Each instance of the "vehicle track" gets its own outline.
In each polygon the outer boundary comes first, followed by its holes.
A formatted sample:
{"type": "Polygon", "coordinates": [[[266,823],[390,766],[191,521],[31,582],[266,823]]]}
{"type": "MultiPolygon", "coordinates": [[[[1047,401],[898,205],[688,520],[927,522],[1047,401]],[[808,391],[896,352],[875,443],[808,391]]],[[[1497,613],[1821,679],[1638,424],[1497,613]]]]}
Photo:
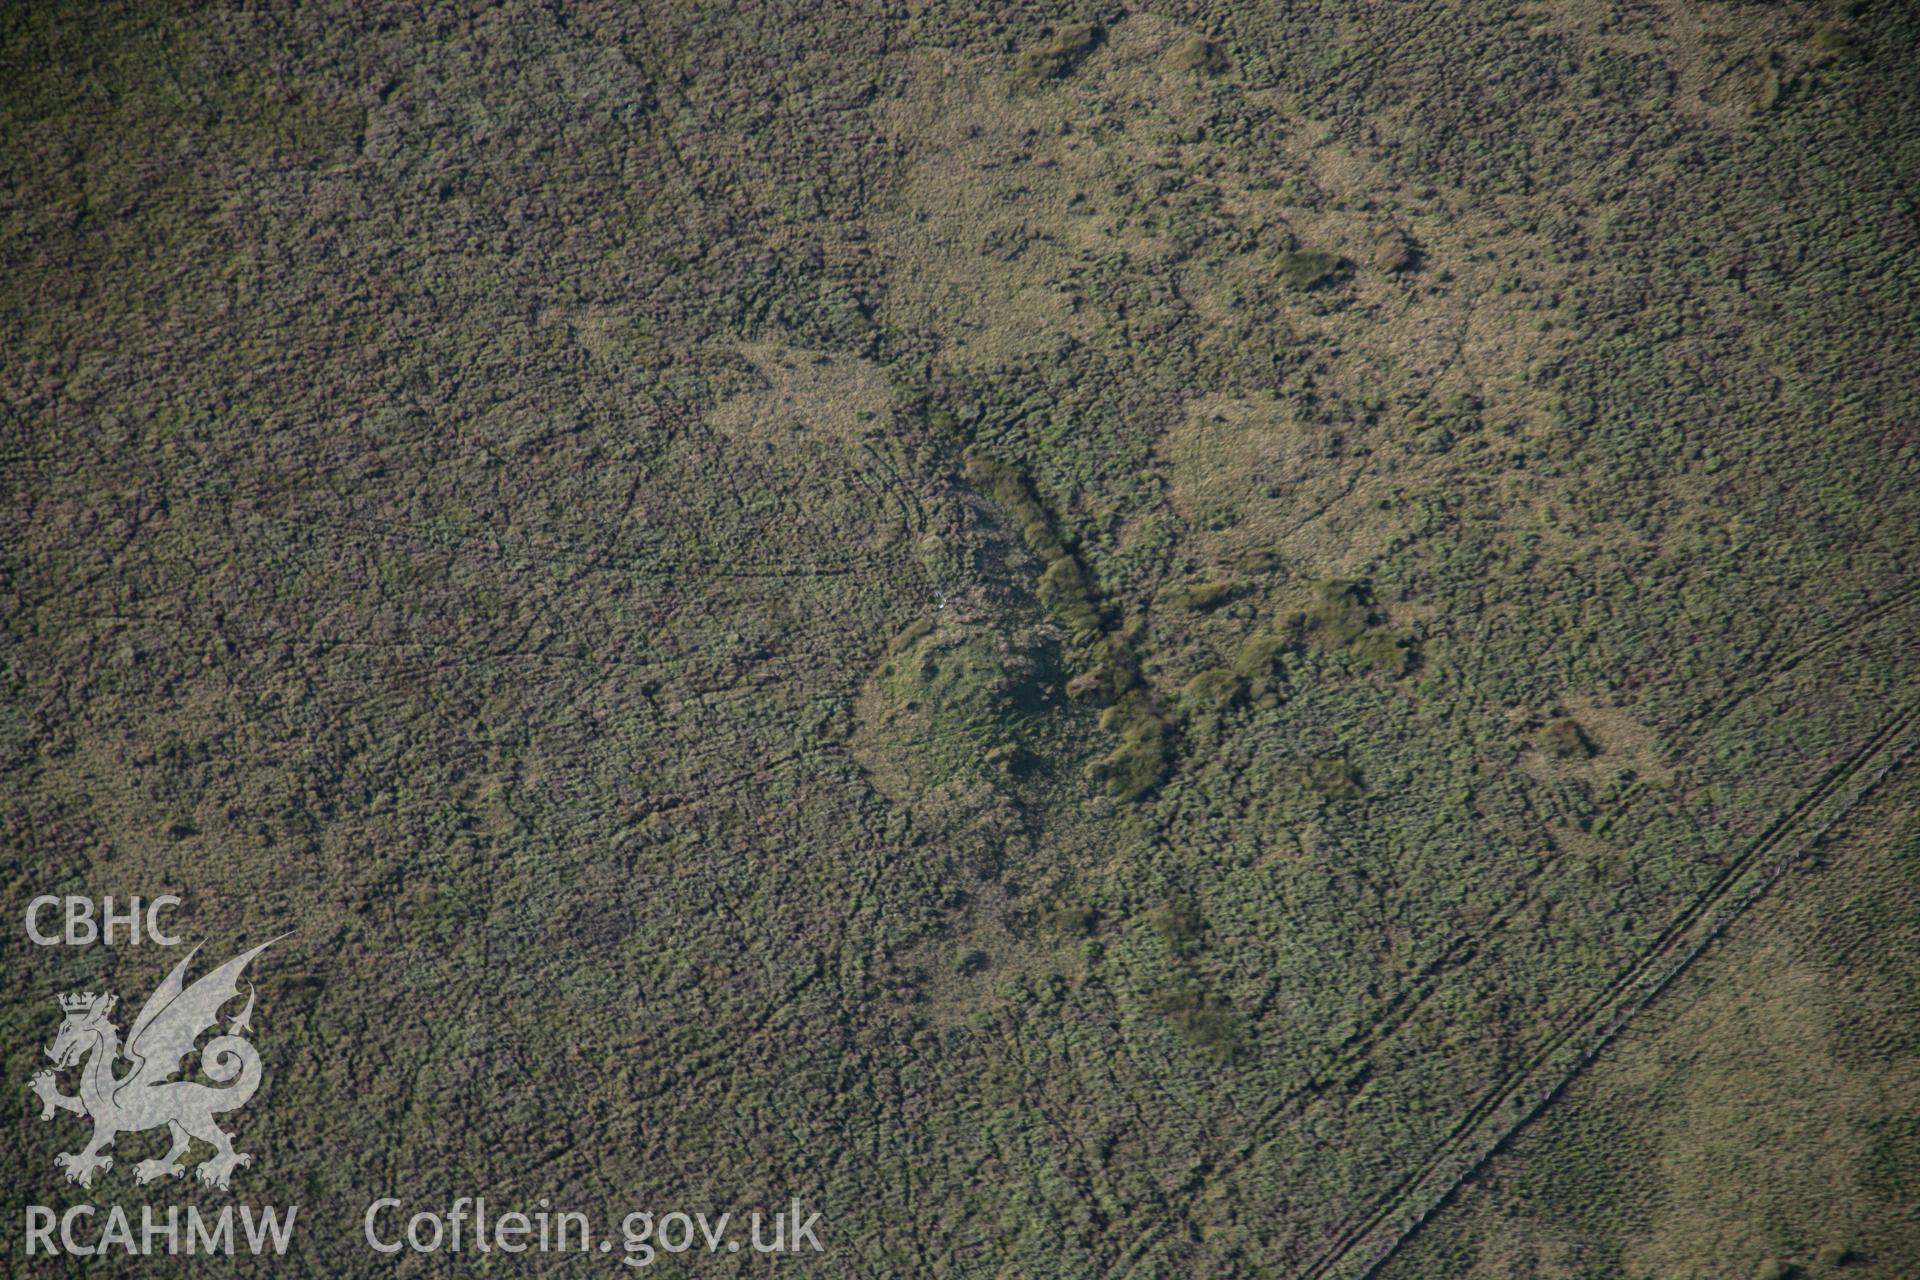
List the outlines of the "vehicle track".
{"type": "MultiPolygon", "coordinates": [[[[1712,731],[1752,696],[1808,659],[1833,648],[1842,640],[1920,596],[1920,581],[1895,590],[1880,602],[1819,631],[1781,659],[1730,690],[1718,700],[1704,704],[1684,725],[1678,726],[1681,732],[1691,732],[1692,740],[1679,754],[1675,764],[1691,757],[1712,731]]],[[[1623,812],[1647,792],[1652,784],[1644,778],[1635,781],[1623,793],[1617,803],[1623,812]]]]}
{"type": "MultiPolygon", "coordinates": [[[[1920,719],[1920,703],[1896,714],[1857,751],[1820,777],[1811,792],[1767,828],[1661,934],[1636,963],[1527,1056],[1527,1062],[1497,1085],[1456,1124],[1421,1166],[1371,1203],[1358,1223],[1348,1228],[1300,1274],[1300,1280],[1319,1280],[1334,1274],[1365,1240],[1396,1219],[1399,1210],[1465,1146],[1476,1151],[1472,1162],[1432,1195],[1416,1217],[1401,1228],[1355,1277],[1366,1280],[1442,1201],[1464,1182],[1502,1142],[1547,1104],[1629,1018],[1676,978],[1717,934],[1779,877],[1810,841],[1861,800],[1917,743],[1909,732],[1920,719]],[[1836,812],[1829,814],[1702,933],[1696,928],[1716,908],[1731,900],[1738,885],[1825,803],[1862,775],[1868,779],[1836,812]],[[1469,1141],[1510,1098],[1533,1096],[1524,1086],[1584,1033],[1594,1034],[1593,1042],[1552,1078],[1550,1086],[1484,1143],[1469,1141]],[[1622,1002],[1620,998],[1651,975],[1655,977],[1637,997],[1622,1002]],[[1617,1014],[1610,1023],[1600,1015],[1617,1004],[1617,1014]]],[[[1177,1191],[1180,1196],[1196,1193],[1204,1183],[1235,1173],[1271,1138],[1270,1129],[1292,1106],[1362,1072],[1375,1049],[1392,1036],[1433,993],[1442,971],[1471,959],[1478,949],[1476,938],[1462,938],[1432,963],[1401,1002],[1399,1016],[1343,1043],[1334,1068],[1280,1095],[1253,1126],[1254,1136],[1236,1152],[1177,1191]]],[[[1116,1262],[1111,1274],[1124,1276],[1140,1265],[1173,1224],[1166,1222],[1142,1234],[1116,1262]]],[[[1493,932],[1512,909],[1495,918],[1486,932],[1493,932]]]]}
{"type": "Polygon", "coordinates": [[[1475,1105],[1449,1132],[1437,1150],[1371,1207],[1360,1221],[1343,1232],[1300,1277],[1315,1280],[1342,1272],[1359,1255],[1365,1265],[1349,1272],[1360,1280],[1373,1276],[1434,1209],[1474,1173],[1499,1146],[1550,1102],[1630,1019],[1675,980],[1722,930],[1775,882],[1833,822],[1860,802],[1917,744],[1912,732],[1920,716],[1920,704],[1909,705],[1893,717],[1860,749],[1821,778],[1812,791],[1757,838],[1666,930],[1631,968],[1531,1053],[1527,1062],[1475,1105]],[[1473,1150],[1472,1160],[1449,1176],[1445,1171],[1467,1149],[1473,1150]],[[1404,1222],[1368,1254],[1364,1247],[1399,1220],[1404,1222]],[[1569,1061],[1560,1060],[1563,1052],[1588,1036],[1592,1040],[1569,1061]],[[1536,1101],[1525,1103],[1543,1074],[1548,1078],[1536,1101]],[[1845,794],[1837,809],[1821,814],[1830,799],[1845,794]],[[1517,1114],[1503,1110],[1515,1098],[1524,1102],[1517,1114]],[[1425,1201],[1409,1221],[1406,1216],[1414,1201],[1425,1201]]]}

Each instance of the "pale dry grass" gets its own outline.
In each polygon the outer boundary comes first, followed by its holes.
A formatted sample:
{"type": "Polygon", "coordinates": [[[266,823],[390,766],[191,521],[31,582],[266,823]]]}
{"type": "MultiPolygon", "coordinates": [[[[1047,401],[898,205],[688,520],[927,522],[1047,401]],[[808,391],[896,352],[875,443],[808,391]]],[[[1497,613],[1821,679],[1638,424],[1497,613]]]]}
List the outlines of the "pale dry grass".
{"type": "Polygon", "coordinates": [[[730,440],[741,443],[772,440],[783,444],[796,431],[822,442],[849,443],[886,422],[892,395],[885,375],[876,365],[858,358],[807,351],[772,343],[744,344],[742,353],[765,383],[765,390],[732,397],[713,410],[709,423],[730,440]]]}
{"type": "Polygon", "coordinates": [[[1073,297],[1072,278],[1101,255],[1120,251],[1150,263],[1169,251],[1161,239],[1124,225],[1114,206],[1114,185],[1154,165],[1179,163],[1177,153],[1147,138],[1148,114],[1177,117],[1192,110],[1193,76],[1167,66],[1167,50],[1189,33],[1146,14],[1116,22],[1104,41],[1069,78],[1037,89],[1022,84],[1003,63],[961,60],[939,49],[918,53],[910,91],[882,116],[887,136],[917,155],[894,206],[874,213],[874,247],[891,265],[892,284],[879,310],[884,324],[939,336],[945,359],[961,367],[988,367],[1093,338],[1096,329],[1073,297]],[[1096,131],[1112,122],[1124,122],[1120,136],[1096,131]]]}
{"type": "Polygon", "coordinates": [[[1166,465],[1170,505],[1191,527],[1187,543],[1196,562],[1221,566],[1242,555],[1271,551],[1304,568],[1308,576],[1353,576],[1381,554],[1401,529],[1395,516],[1367,499],[1380,485],[1369,479],[1368,459],[1336,456],[1329,428],[1301,423],[1273,396],[1232,397],[1215,395],[1199,399],[1155,447],[1156,458],[1166,465]]]}

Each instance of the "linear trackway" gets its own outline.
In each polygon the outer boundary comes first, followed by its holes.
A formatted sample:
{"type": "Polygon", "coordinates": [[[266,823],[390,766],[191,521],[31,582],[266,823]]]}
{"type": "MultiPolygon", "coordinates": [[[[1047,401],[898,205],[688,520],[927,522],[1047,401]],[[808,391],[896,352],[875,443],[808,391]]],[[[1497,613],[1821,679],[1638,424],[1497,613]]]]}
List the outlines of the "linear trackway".
{"type": "Polygon", "coordinates": [[[1477,1102],[1422,1163],[1370,1205],[1302,1275],[1302,1280],[1371,1277],[1444,1201],[1520,1128],[1541,1111],[1639,1011],[1666,989],[1719,934],[1760,896],[1836,822],[1869,795],[1892,768],[1915,748],[1920,704],[1912,704],[1890,718],[1863,747],[1820,778],[1806,796],[1734,859],[1709,889],[1675,919],[1639,961],[1529,1055],[1525,1064],[1477,1102]]]}

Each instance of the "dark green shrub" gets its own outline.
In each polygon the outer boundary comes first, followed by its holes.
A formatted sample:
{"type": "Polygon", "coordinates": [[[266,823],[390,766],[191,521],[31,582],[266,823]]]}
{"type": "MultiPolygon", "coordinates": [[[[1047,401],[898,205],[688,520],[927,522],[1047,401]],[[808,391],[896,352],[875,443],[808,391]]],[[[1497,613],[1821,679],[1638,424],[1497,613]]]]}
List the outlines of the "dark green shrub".
{"type": "Polygon", "coordinates": [[[1086,905],[1061,905],[1052,912],[1046,923],[1053,931],[1070,936],[1090,936],[1097,928],[1099,916],[1095,910],[1086,905]]]}
{"type": "Polygon", "coordinates": [[[1542,732],[1541,739],[1542,750],[1558,759],[1581,760],[1587,759],[1597,754],[1597,748],[1579,724],[1571,718],[1561,718],[1549,723],[1542,732]]]}
{"type": "Polygon", "coordinates": [[[1189,958],[1198,953],[1204,928],[1204,921],[1197,906],[1189,896],[1181,895],[1173,898],[1152,914],[1150,922],[1154,930],[1162,939],[1176,958],[1189,958]]]}
{"type": "Polygon", "coordinates": [[[1100,29],[1090,24],[1075,24],[1059,29],[1044,43],[1021,52],[1014,61],[1017,76],[1029,82],[1040,83],[1066,76],[1096,48],[1102,36],[1100,29]]]}
{"type": "Polygon", "coordinates": [[[1322,759],[1308,762],[1303,769],[1304,781],[1310,790],[1325,799],[1338,802],[1357,800],[1364,797],[1366,790],[1360,773],[1345,759],[1322,759]]]}
{"type": "Polygon", "coordinates": [[[1165,752],[1163,739],[1156,733],[1127,741],[1092,767],[1093,776],[1113,798],[1124,801],[1134,801],[1151,793],[1164,778],[1165,752]]]}
{"type": "Polygon", "coordinates": [[[1410,241],[1396,233],[1389,232],[1381,234],[1374,242],[1373,264],[1376,269],[1388,273],[1395,273],[1413,268],[1416,261],[1416,251],[1410,241]]]}
{"type": "Polygon", "coordinates": [[[983,758],[983,763],[988,772],[1011,777],[1026,772],[1031,763],[1031,758],[1025,750],[1016,743],[1007,742],[998,744],[988,750],[983,758]]]}
{"type": "Polygon", "coordinates": [[[1845,27],[1837,23],[1829,23],[1819,28],[1813,36],[1812,45],[1820,53],[1839,60],[1850,60],[1860,56],[1862,49],[1856,37],[1845,27]]]}
{"type": "Polygon", "coordinates": [[[1264,632],[1253,636],[1243,643],[1235,659],[1233,671],[1247,681],[1255,683],[1266,681],[1274,675],[1278,662],[1289,644],[1283,637],[1272,633],[1264,632]]]}
{"type": "Polygon", "coordinates": [[[1229,64],[1224,52],[1219,46],[1199,36],[1192,36],[1178,44],[1169,55],[1169,62],[1176,70],[1214,75],[1225,71],[1229,64]]]}
{"type": "Polygon", "coordinates": [[[1398,633],[1383,629],[1375,629],[1364,632],[1349,644],[1349,652],[1361,661],[1389,676],[1397,678],[1405,674],[1411,665],[1411,655],[1408,638],[1398,633]]]}
{"type": "MultiPolygon", "coordinates": [[[[1085,667],[1081,679],[1087,682],[1086,693],[1092,695],[1095,701],[1107,704],[1117,703],[1140,682],[1137,664],[1128,648],[1116,637],[1109,635],[1097,639],[1080,655],[1085,667]]],[[[1082,696],[1071,685],[1068,691],[1071,696],[1082,696]]]]}
{"type": "Polygon", "coordinates": [[[1230,581],[1218,580],[1184,585],[1171,592],[1170,600],[1175,606],[1194,611],[1206,611],[1217,607],[1228,600],[1234,592],[1235,584],[1230,581]]]}
{"type": "Polygon", "coordinates": [[[1330,647],[1345,647],[1363,633],[1371,621],[1366,585],[1358,580],[1328,579],[1315,583],[1316,600],[1306,613],[1307,626],[1330,647]]]}
{"type": "Polygon", "coordinates": [[[1346,262],[1337,255],[1323,252],[1302,250],[1283,252],[1276,261],[1276,268],[1279,279],[1290,288],[1300,291],[1310,291],[1334,280],[1345,273],[1346,262]]]}
{"type": "Polygon", "coordinates": [[[911,623],[890,641],[888,647],[888,654],[898,654],[904,651],[932,632],[933,624],[929,619],[921,618],[911,623]]]}
{"type": "Polygon", "coordinates": [[[968,481],[988,494],[1010,517],[1028,549],[1040,559],[1050,561],[1066,553],[1067,548],[1058,536],[1051,517],[1035,495],[1024,475],[1017,466],[977,448],[969,448],[963,456],[963,470],[968,481]]]}
{"type": "Polygon", "coordinates": [[[1142,797],[1154,790],[1164,778],[1167,755],[1167,722],[1158,709],[1141,689],[1133,688],[1102,715],[1102,726],[1118,734],[1121,745],[1089,767],[1089,776],[1116,799],[1131,801],[1142,797]]]}
{"type": "Polygon", "coordinates": [[[1217,713],[1230,707],[1246,694],[1248,685],[1243,677],[1225,669],[1210,669],[1195,675],[1184,687],[1180,696],[1181,709],[1189,714],[1206,714],[1217,713]]]}
{"type": "Polygon", "coordinates": [[[1099,615],[1091,600],[1091,594],[1084,573],[1076,560],[1068,555],[1061,555],[1050,562],[1040,578],[1037,595],[1042,605],[1061,619],[1078,635],[1084,637],[1096,632],[1099,627],[1099,615]]]}
{"type": "Polygon", "coordinates": [[[1151,792],[1165,778],[1168,724],[1157,703],[1141,687],[1140,673],[1129,644],[1138,636],[1140,620],[1114,631],[1103,631],[1104,620],[1083,566],[1056,532],[1053,521],[1018,467],[979,448],[969,448],[962,457],[965,475],[1017,521],[1027,546],[1047,562],[1035,591],[1040,604],[1070,628],[1079,646],[1074,662],[1080,669],[1065,686],[1070,697],[1087,698],[1109,706],[1101,725],[1120,734],[1119,747],[1087,767],[1089,777],[1117,799],[1135,800],[1151,792]]]}
{"type": "Polygon", "coordinates": [[[1168,1017],[1178,1032],[1213,1060],[1224,1063],[1239,1059],[1245,1053],[1245,1042],[1237,1019],[1229,1007],[1195,983],[1189,982],[1183,986],[1157,995],[1152,1003],[1157,1011],[1168,1017]]]}
{"type": "Polygon", "coordinates": [[[1217,531],[1231,528],[1239,524],[1244,517],[1242,512],[1232,504],[1224,503],[1209,503],[1195,515],[1200,527],[1217,531]]]}

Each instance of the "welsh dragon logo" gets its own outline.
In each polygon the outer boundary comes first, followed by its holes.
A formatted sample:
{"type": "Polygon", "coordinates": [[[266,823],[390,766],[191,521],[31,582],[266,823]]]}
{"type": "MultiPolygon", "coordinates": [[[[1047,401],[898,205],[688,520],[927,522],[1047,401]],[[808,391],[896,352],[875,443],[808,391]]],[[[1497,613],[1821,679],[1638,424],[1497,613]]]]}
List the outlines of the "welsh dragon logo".
{"type": "Polygon", "coordinates": [[[60,1094],[53,1070],[38,1071],[30,1082],[43,1104],[43,1121],[61,1109],[93,1120],[92,1138],[81,1152],[57,1154],[54,1161],[69,1181],[90,1187],[94,1172],[112,1168],[112,1158],[101,1153],[121,1134],[167,1126],[172,1145],[162,1158],[142,1160],[135,1167],[135,1181],[144,1185],[164,1175],[179,1179],[186,1171],[180,1162],[195,1137],[215,1148],[215,1155],[198,1166],[198,1178],[210,1185],[227,1189],[234,1169],[251,1163],[251,1155],[235,1151],[231,1137],[215,1123],[214,1116],[245,1106],[259,1087],[262,1072],[259,1054],[242,1033],[249,1031],[255,995],[249,983],[245,1006],[200,1051],[200,1069],[221,1088],[186,1079],[173,1080],[201,1034],[216,1024],[221,1008],[240,995],[238,981],[247,964],[276,940],[272,938],[187,985],[183,976],[198,947],[181,960],[139,1011],[123,1048],[110,1016],[117,997],[87,993],[59,997],[66,1016],[47,1054],[62,1071],[87,1058],[76,1097],[60,1094]],[[132,1066],[116,1077],[115,1063],[123,1055],[132,1066]]]}

